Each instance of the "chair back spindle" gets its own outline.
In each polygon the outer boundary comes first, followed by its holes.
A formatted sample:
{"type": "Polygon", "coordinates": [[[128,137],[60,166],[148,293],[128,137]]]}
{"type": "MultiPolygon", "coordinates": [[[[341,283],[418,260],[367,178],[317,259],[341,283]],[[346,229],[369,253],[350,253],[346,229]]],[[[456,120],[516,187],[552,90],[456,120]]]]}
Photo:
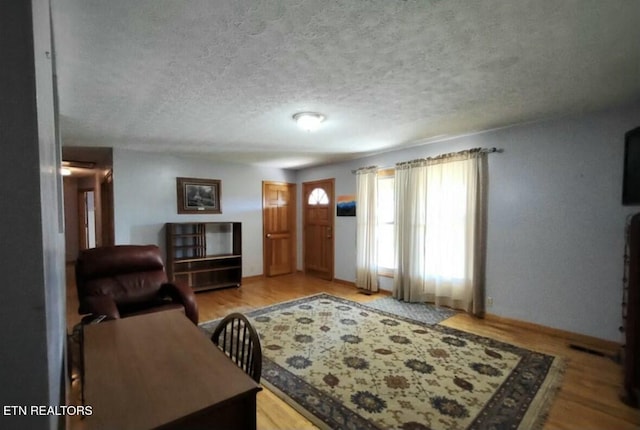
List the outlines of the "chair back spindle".
{"type": "Polygon", "coordinates": [[[218,346],[234,363],[259,383],[261,374],[262,362],[262,355],[259,337],[255,329],[246,316],[240,313],[233,313],[226,316],[218,325],[215,329],[211,337],[212,342],[218,346]]]}

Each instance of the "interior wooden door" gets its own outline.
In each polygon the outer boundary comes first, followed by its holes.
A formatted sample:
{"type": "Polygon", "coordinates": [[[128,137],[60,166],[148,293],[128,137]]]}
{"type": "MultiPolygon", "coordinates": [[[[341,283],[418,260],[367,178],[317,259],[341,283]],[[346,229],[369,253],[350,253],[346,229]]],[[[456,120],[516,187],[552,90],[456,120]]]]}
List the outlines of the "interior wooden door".
{"type": "Polygon", "coordinates": [[[304,270],[306,274],[333,281],[334,272],[334,179],[323,180],[303,183],[302,205],[303,209],[304,253],[304,270]]]}
{"type": "Polygon", "coordinates": [[[263,237],[264,273],[267,277],[292,273],[296,270],[296,199],[296,184],[263,181],[263,237]]]}

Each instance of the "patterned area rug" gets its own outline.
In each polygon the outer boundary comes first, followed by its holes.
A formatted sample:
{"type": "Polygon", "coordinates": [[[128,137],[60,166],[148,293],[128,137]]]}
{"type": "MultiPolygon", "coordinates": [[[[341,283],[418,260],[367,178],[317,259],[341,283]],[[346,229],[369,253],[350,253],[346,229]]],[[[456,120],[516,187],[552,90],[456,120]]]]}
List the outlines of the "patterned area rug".
{"type": "MultiPolygon", "coordinates": [[[[320,294],[259,309],[248,313],[260,334],[264,356],[261,382],[321,428],[330,429],[533,429],[542,425],[549,405],[560,381],[562,367],[558,359],[501,342],[437,325],[429,325],[326,294],[320,294]]],[[[203,330],[211,331],[216,323],[203,323],[203,330]]]]}
{"type": "Polygon", "coordinates": [[[422,322],[428,324],[436,324],[456,314],[457,312],[448,308],[433,305],[424,303],[409,303],[398,300],[392,297],[382,297],[366,303],[365,305],[373,308],[409,318],[413,320],[422,322]]]}

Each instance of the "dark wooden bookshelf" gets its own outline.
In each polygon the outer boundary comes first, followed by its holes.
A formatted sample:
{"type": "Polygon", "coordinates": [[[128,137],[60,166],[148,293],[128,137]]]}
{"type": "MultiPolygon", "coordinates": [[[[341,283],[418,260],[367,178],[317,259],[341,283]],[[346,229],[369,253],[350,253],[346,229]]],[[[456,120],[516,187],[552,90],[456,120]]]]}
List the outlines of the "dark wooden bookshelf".
{"type": "Polygon", "coordinates": [[[242,253],[241,222],[190,222],[188,223],[169,223],[165,224],[166,236],[167,262],[167,272],[170,280],[187,284],[195,291],[207,290],[230,287],[240,287],[242,278],[242,253]]]}

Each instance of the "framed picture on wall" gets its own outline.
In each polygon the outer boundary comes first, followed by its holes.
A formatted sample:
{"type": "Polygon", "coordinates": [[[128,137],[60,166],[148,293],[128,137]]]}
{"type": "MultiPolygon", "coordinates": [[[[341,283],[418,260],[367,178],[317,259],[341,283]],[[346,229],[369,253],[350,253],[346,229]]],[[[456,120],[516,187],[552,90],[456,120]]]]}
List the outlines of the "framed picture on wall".
{"type": "Polygon", "coordinates": [[[356,216],[356,195],[339,195],[337,198],[336,215],[339,216],[356,216]]]}
{"type": "Polygon", "coordinates": [[[177,209],[179,214],[194,214],[198,213],[207,214],[221,214],[221,181],[217,179],[205,179],[177,177],[177,209]]]}

